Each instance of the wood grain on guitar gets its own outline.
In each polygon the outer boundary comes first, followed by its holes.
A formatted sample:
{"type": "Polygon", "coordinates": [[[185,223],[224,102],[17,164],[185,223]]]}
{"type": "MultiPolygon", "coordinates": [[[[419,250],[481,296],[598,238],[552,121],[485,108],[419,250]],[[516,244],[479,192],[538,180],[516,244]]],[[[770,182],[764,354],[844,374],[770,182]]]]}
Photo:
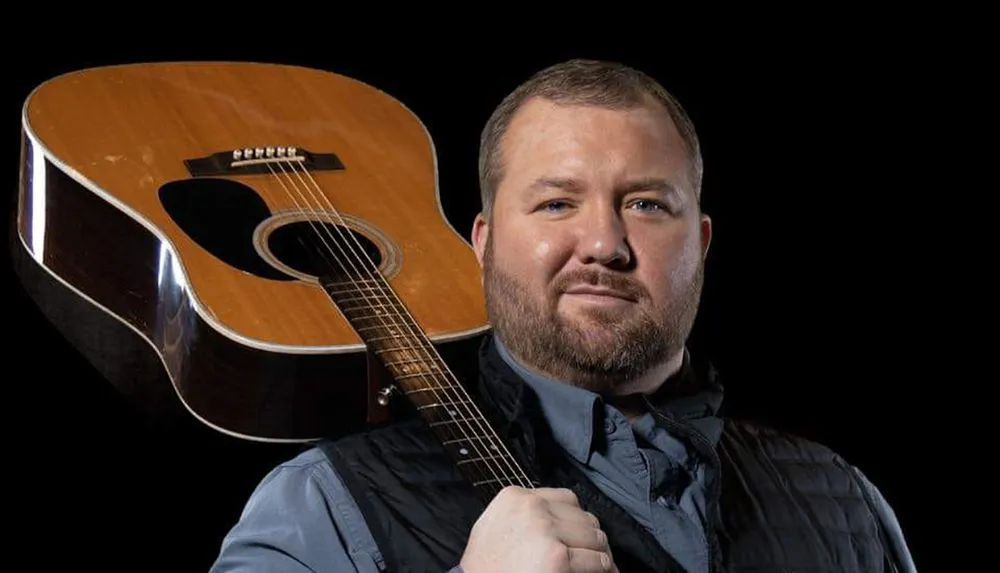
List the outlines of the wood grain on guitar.
{"type": "Polygon", "coordinates": [[[33,264],[61,290],[123,323],[157,353],[180,401],[192,414],[215,429],[245,439],[268,441],[308,441],[339,432],[348,422],[371,421],[369,376],[373,356],[408,391],[432,385],[470,415],[464,396],[450,391],[451,375],[434,348],[472,339],[488,329],[478,265],[470,245],[447,223],[439,202],[433,141],[417,117],[394,98],[362,82],[329,72],[274,64],[198,62],[134,64],[84,70],[53,78],[32,92],[24,106],[22,168],[15,241],[23,268],[33,264]]]}

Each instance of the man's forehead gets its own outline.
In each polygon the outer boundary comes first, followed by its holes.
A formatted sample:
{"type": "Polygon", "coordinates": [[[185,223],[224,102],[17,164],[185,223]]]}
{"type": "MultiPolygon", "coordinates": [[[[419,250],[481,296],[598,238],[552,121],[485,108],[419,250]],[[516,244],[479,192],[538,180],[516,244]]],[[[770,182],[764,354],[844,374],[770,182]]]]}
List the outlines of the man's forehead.
{"type": "Polygon", "coordinates": [[[583,147],[598,148],[606,143],[608,155],[624,155],[631,164],[643,157],[653,157],[652,163],[667,165],[674,162],[679,169],[688,162],[682,139],[667,111],[655,102],[630,108],[614,109],[592,105],[566,104],[536,98],[526,102],[512,120],[501,144],[501,155],[506,168],[520,171],[528,166],[537,169],[553,167],[553,160],[568,167],[583,160],[575,154],[581,140],[586,142],[583,147]],[[610,135],[606,130],[611,125],[628,129],[628,149],[612,148],[610,135]]]}
{"type": "Polygon", "coordinates": [[[511,119],[508,132],[536,129],[547,124],[578,125],[584,124],[602,116],[607,117],[615,116],[620,117],[631,116],[639,121],[648,123],[657,127],[668,130],[671,136],[680,136],[666,107],[659,102],[647,96],[641,104],[624,107],[611,107],[589,103],[559,102],[540,97],[533,97],[525,101],[511,119]]]}
{"type": "Polygon", "coordinates": [[[681,136],[667,110],[658,103],[651,101],[644,105],[625,108],[611,108],[593,105],[559,103],[536,98],[526,102],[512,118],[500,147],[501,154],[505,156],[513,150],[520,148],[546,146],[563,142],[588,130],[597,138],[605,134],[601,131],[612,124],[626,125],[637,133],[641,132],[647,137],[651,137],[671,147],[684,148],[681,136]]]}

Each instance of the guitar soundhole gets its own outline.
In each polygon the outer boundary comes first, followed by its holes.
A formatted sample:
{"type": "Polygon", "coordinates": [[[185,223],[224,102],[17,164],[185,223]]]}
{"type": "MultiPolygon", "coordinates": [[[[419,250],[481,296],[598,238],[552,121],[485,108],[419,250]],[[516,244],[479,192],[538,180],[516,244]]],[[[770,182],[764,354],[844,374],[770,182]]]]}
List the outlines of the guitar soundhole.
{"type": "Polygon", "coordinates": [[[309,276],[345,280],[356,277],[371,277],[382,263],[382,256],[377,246],[364,235],[344,226],[313,220],[290,222],[274,229],[268,236],[268,247],[275,258],[292,269],[309,276]]]}

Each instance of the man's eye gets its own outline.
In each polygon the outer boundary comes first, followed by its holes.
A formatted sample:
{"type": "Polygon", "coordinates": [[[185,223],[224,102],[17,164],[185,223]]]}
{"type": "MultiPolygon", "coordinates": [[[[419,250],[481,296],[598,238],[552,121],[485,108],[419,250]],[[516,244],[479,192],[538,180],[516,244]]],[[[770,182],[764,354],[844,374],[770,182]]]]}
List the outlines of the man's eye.
{"type": "Polygon", "coordinates": [[[633,207],[639,205],[641,210],[650,210],[654,208],[662,210],[666,210],[663,205],[655,201],[643,199],[641,199],[632,203],[633,207]]]}

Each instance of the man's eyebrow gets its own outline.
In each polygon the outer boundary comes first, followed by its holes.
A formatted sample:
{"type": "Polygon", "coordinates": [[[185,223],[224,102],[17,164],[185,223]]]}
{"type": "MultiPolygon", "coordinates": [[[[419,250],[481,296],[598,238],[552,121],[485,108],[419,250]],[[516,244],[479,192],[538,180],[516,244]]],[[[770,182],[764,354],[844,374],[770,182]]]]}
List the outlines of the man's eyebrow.
{"type": "Polygon", "coordinates": [[[532,191],[539,191],[552,188],[577,192],[581,191],[583,186],[576,180],[572,178],[544,177],[539,177],[527,188],[532,191]]]}
{"type": "MultiPolygon", "coordinates": [[[[666,194],[680,194],[678,187],[666,179],[657,177],[649,177],[631,181],[619,190],[623,193],[648,192],[658,192],[666,194]]],[[[527,188],[531,191],[540,191],[553,188],[571,192],[581,192],[584,186],[578,180],[571,178],[547,177],[539,177],[527,188]]]]}
{"type": "Polygon", "coordinates": [[[655,177],[650,177],[633,181],[626,185],[623,191],[627,193],[650,191],[668,194],[679,193],[680,189],[674,184],[666,179],[655,177]]]}

